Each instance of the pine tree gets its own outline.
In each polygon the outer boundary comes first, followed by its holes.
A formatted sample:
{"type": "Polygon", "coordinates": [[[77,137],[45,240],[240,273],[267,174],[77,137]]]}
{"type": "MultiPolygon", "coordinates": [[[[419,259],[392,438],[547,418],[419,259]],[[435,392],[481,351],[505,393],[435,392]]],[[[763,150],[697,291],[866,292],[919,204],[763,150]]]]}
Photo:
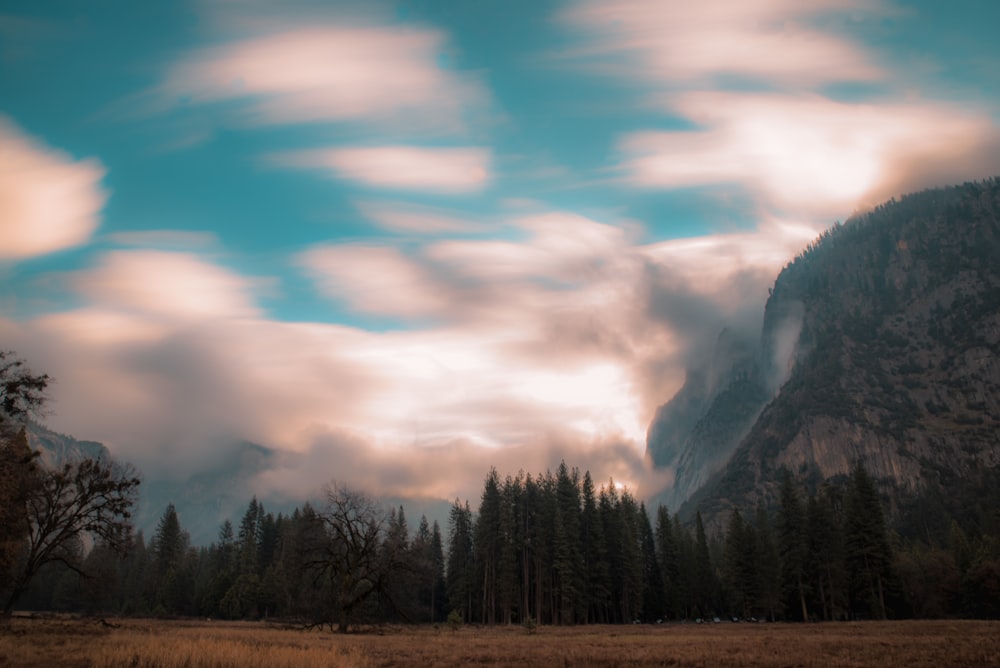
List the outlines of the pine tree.
{"type": "Polygon", "coordinates": [[[828,489],[824,495],[818,495],[810,498],[807,505],[807,517],[808,571],[813,591],[823,612],[824,621],[838,618],[845,607],[846,600],[843,594],[843,542],[841,533],[832,504],[832,492],[828,489]]]}
{"type": "Polygon", "coordinates": [[[520,592],[518,557],[521,553],[524,537],[518,511],[520,507],[523,491],[520,473],[517,479],[507,475],[501,493],[502,500],[500,521],[501,541],[497,578],[498,600],[503,623],[512,624],[514,617],[514,613],[521,599],[520,592]]]}
{"type": "Polygon", "coordinates": [[[450,512],[449,521],[449,541],[446,582],[448,600],[452,610],[457,610],[465,621],[471,621],[474,608],[473,593],[475,571],[472,514],[468,502],[463,505],[456,499],[450,512]]]}
{"type": "Polygon", "coordinates": [[[498,570],[501,553],[501,507],[502,503],[499,476],[495,468],[491,467],[486,479],[474,532],[474,551],[476,564],[479,569],[480,597],[482,606],[480,617],[484,623],[495,624],[498,605],[497,588],[498,570]]]}
{"type": "Polygon", "coordinates": [[[678,577],[676,581],[676,590],[682,617],[688,619],[696,615],[696,590],[695,583],[697,574],[694,539],[681,523],[678,515],[674,515],[672,533],[676,540],[678,559],[678,577]]]}
{"type": "Polygon", "coordinates": [[[153,607],[167,613],[180,614],[184,608],[190,592],[185,586],[182,576],[183,560],[187,552],[190,541],[188,534],[182,529],[175,507],[171,502],[167,507],[158,523],[152,544],[152,551],[154,555],[155,594],[153,607]]]}
{"type": "Polygon", "coordinates": [[[694,558],[694,565],[693,599],[700,616],[707,617],[714,613],[713,599],[718,587],[708,544],[707,537],[700,511],[696,512],[694,558]]]}
{"type": "Polygon", "coordinates": [[[602,620],[602,610],[609,594],[608,567],[603,529],[598,508],[594,484],[590,473],[588,470],[584,476],[582,488],[582,505],[580,529],[580,541],[586,584],[584,592],[587,610],[586,622],[590,623],[602,620]]]}
{"type": "Polygon", "coordinates": [[[260,547],[261,525],[263,517],[263,508],[254,495],[240,523],[236,546],[236,577],[220,604],[224,616],[231,618],[257,617],[259,613],[259,604],[261,581],[260,574],[260,547]]]}
{"type": "Polygon", "coordinates": [[[665,605],[667,615],[675,619],[681,617],[680,606],[680,570],[678,547],[668,509],[664,505],[659,505],[657,510],[656,525],[656,550],[659,561],[665,593],[665,605]]]}
{"type": "Polygon", "coordinates": [[[417,608],[415,583],[421,569],[409,539],[409,531],[403,506],[401,504],[397,509],[391,510],[385,537],[379,550],[390,562],[385,564],[385,582],[381,586],[380,603],[388,604],[390,613],[400,617],[404,620],[411,620],[417,608]]]}
{"type": "Polygon", "coordinates": [[[629,622],[639,618],[643,605],[644,574],[639,507],[627,488],[622,490],[618,509],[621,519],[621,542],[620,546],[623,583],[621,609],[622,621],[629,622]]]}
{"type": "Polygon", "coordinates": [[[854,470],[847,494],[845,518],[846,527],[845,538],[847,568],[855,601],[881,619],[886,619],[885,590],[892,557],[882,508],[874,482],[859,461],[854,470]]]}
{"type": "Polygon", "coordinates": [[[786,599],[800,612],[802,621],[809,621],[806,592],[807,572],[807,548],[805,526],[805,515],[800,502],[797,489],[787,469],[784,469],[780,492],[780,502],[777,526],[778,530],[778,544],[782,565],[782,581],[786,599]]]}
{"type": "Polygon", "coordinates": [[[759,562],[757,537],[753,526],[745,522],[738,510],[734,510],[731,514],[726,533],[724,555],[723,572],[730,599],[731,609],[744,619],[751,617],[753,607],[759,597],[758,587],[760,580],[757,570],[759,562]]]}
{"type": "Polygon", "coordinates": [[[762,615],[771,621],[775,621],[777,613],[781,605],[781,590],[782,586],[780,557],[771,526],[766,512],[763,506],[758,506],[755,520],[757,548],[757,561],[756,570],[758,578],[758,592],[757,607],[762,611],[762,615]]]}
{"type": "Polygon", "coordinates": [[[657,557],[654,534],[644,503],[640,503],[637,519],[639,525],[643,571],[643,586],[641,618],[648,622],[661,621],[666,613],[665,591],[661,566],[657,557]]]}
{"type": "Polygon", "coordinates": [[[443,621],[446,616],[445,604],[447,599],[445,575],[445,558],[441,530],[436,520],[432,525],[431,542],[431,566],[433,573],[431,595],[431,619],[436,622],[443,621]]]}
{"type": "Polygon", "coordinates": [[[564,461],[557,468],[555,490],[556,497],[555,532],[553,538],[555,592],[558,603],[554,612],[558,615],[558,624],[572,624],[584,618],[585,614],[583,561],[580,545],[580,502],[579,473],[575,468],[571,474],[564,461]]]}

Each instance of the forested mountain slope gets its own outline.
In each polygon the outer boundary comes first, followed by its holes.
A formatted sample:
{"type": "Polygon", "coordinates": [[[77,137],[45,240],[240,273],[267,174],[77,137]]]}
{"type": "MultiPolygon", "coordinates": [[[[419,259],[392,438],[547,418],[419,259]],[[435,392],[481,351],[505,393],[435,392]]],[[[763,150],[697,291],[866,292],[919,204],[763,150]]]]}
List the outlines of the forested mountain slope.
{"type": "Polygon", "coordinates": [[[688,502],[711,516],[730,507],[744,508],[774,500],[780,470],[785,466],[799,479],[815,483],[847,475],[858,460],[871,472],[895,513],[906,500],[932,492],[942,498],[994,472],[1000,457],[1000,178],[983,182],[926,191],[893,200],[827,231],[779,274],[766,307],[759,357],[755,367],[758,387],[771,379],[773,396],[725,465],[688,502]]]}

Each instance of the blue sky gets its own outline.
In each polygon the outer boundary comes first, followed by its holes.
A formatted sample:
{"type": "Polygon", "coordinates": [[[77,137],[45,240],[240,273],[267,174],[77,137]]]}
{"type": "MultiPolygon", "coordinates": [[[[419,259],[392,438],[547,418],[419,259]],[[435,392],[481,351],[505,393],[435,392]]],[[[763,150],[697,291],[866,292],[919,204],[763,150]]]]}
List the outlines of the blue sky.
{"type": "Polygon", "coordinates": [[[934,185],[1000,173],[1000,48],[994,35],[1000,12],[995,2],[864,2],[853,0],[662,1],[269,3],[239,0],[73,3],[5,2],[0,28],[0,340],[56,379],[50,423],[64,432],[101,441],[154,476],[187,474],[231,454],[233,442],[247,438],[295,455],[256,481],[262,493],[304,494],[333,477],[392,494],[474,495],[487,468],[538,470],[566,461],[630,483],[644,494],[669,483],[670,472],[651,471],[642,457],[646,424],[725,326],[754,331],[775,273],[823,228],[887,197],[934,185]]]}

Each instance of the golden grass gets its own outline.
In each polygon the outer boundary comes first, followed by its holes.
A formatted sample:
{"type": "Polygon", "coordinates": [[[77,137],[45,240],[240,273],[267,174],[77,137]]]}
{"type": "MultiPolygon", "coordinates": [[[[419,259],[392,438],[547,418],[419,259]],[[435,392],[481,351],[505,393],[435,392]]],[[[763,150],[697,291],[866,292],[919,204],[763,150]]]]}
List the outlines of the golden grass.
{"type": "Polygon", "coordinates": [[[533,666],[629,667],[678,666],[819,666],[907,668],[914,666],[1000,666],[1000,622],[924,621],[820,624],[816,625],[745,624],[636,626],[541,627],[531,636],[518,627],[462,628],[458,632],[427,627],[383,627],[375,633],[340,636],[328,632],[284,630],[257,623],[130,620],[115,620],[121,627],[109,630],[92,620],[16,619],[0,631],[0,666],[75,666],[92,668],[206,668],[292,666],[370,667],[417,666],[425,668],[478,665],[525,668],[533,666]]]}

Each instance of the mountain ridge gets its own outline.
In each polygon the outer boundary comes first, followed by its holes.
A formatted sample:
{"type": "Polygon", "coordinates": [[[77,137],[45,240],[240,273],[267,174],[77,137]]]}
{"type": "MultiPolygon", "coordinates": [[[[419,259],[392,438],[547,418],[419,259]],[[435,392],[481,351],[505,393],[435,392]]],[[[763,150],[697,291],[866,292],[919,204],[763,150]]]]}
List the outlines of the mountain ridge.
{"type": "Polygon", "coordinates": [[[706,516],[721,516],[731,508],[747,509],[774,501],[780,469],[787,468],[797,478],[813,485],[847,475],[858,460],[870,471],[894,512],[904,499],[1000,463],[1000,239],[1000,179],[911,193],[831,228],[784,268],[777,278],[765,308],[757,370],[760,378],[774,378],[773,394],[723,466],[706,477],[705,484],[688,496],[682,510],[689,515],[699,508],[706,516]]]}

